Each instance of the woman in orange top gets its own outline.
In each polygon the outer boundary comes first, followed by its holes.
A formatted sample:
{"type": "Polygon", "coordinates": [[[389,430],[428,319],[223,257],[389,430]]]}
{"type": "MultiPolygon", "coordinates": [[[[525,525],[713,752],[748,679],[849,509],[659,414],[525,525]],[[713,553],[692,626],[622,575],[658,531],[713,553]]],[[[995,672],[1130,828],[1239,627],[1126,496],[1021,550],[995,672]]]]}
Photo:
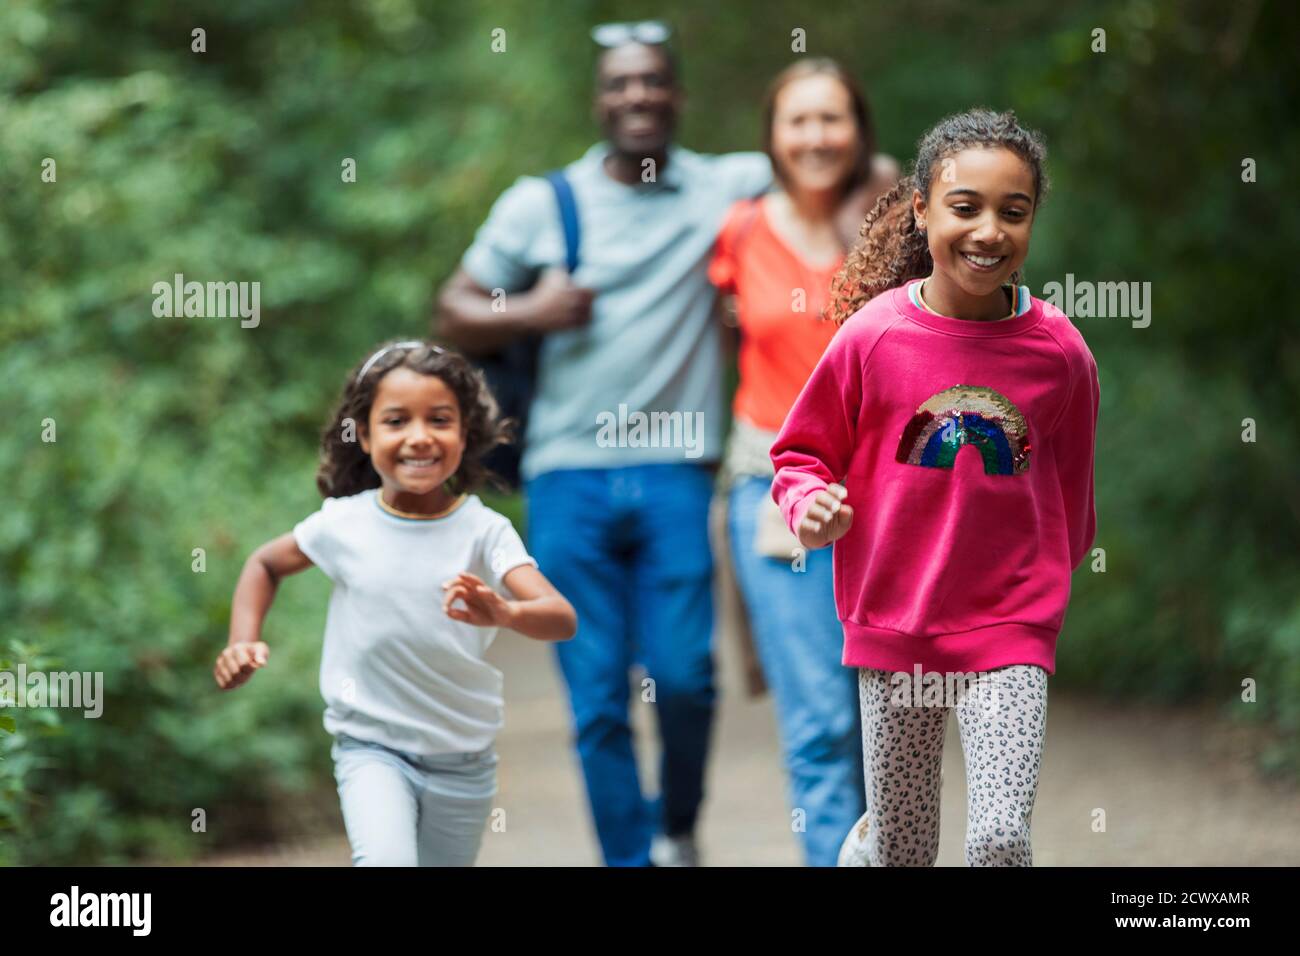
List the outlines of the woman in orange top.
{"type": "Polygon", "coordinates": [[[777,75],[766,96],[764,141],[780,188],[759,199],[737,202],[724,223],[710,267],[710,278],[720,290],[733,295],[740,334],[739,383],[733,404],[734,422],[723,475],[729,494],[727,527],[731,557],[763,670],[775,698],[795,832],[801,832],[808,865],[835,865],[841,843],[865,809],[855,670],[841,666],[842,633],[834,602],[830,548],[807,553],[789,532],[769,493],[773,472],[768,452],[787,414],[837,328],[820,317],[833,277],[869,206],[898,179],[897,163],[877,153],[868,104],[853,78],[831,59],[813,59],[798,62],[777,75]]]}

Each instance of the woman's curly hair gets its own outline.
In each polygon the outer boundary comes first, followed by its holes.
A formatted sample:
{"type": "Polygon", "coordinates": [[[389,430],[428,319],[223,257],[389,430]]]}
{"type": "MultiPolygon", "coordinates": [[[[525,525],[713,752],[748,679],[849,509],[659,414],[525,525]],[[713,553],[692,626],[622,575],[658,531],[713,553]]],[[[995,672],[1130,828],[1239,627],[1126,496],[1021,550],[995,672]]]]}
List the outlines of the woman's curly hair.
{"type": "Polygon", "coordinates": [[[459,354],[426,341],[417,347],[401,346],[395,340],[379,346],[351,371],[339,402],[321,434],[321,455],[315,483],[323,497],[346,497],[383,484],[356,436],[357,431],[368,427],[370,413],[380,380],[393,369],[401,367],[440,378],[457,397],[466,445],[460,466],[447,483],[454,494],[475,490],[487,482],[501,488],[500,479],[483,464],[483,457],[496,446],[512,441],[513,421],[500,419],[499,408],[481,372],[459,354]],[[359,379],[360,370],[375,356],[379,356],[359,379]]]}
{"type": "MultiPolygon", "coordinates": [[[[830,300],[822,316],[840,325],[874,297],[911,279],[928,277],[934,267],[925,232],[917,228],[911,201],[913,189],[928,198],[934,173],[943,159],[969,148],[1005,148],[1016,154],[1031,168],[1035,189],[1035,212],[1046,195],[1048,185],[1045,172],[1046,148],[1040,134],[1020,126],[1013,111],[998,113],[983,108],[945,117],[919,140],[913,172],[880,197],[863,222],[858,240],[832,282],[830,300]]],[[[1011,280],[1019,285],[1023,278],[1017,273],[1011,280]]]]}

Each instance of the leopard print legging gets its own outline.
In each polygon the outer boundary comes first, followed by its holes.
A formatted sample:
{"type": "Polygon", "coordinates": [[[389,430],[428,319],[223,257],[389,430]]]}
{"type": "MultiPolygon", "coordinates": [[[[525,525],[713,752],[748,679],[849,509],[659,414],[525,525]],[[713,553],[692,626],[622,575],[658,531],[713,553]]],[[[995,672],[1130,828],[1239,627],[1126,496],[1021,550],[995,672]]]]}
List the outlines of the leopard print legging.
{"type": "Polygon", "coordinates": [[[981,673],[973,690],[957,698],[954,706],[896,706],[898,683],[891,672],[860,668],[859,681],[868,816],[867,851],[871,866],[933,866],[939,848],[941,769],[948,710],[955,710],[966,768],[968,798],[965,855],[969,866],[1032,866],[1030,827],[1045,732],[1047,673],[1033,665],[1016,665],[981,673]]]}

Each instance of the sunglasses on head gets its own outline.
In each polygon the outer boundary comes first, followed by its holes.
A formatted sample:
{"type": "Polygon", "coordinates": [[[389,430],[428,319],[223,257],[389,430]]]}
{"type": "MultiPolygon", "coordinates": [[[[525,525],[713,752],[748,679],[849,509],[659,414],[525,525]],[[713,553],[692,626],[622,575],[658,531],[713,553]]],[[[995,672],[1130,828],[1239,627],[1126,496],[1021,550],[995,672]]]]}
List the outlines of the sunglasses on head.
{"type": "Polygon", "coordinates": [[[649,21],[600,24],[591,30],[591,36],[595,43],[604,48],[614,48],[630,43],[637,43],[649,45],[665,44],[671,37],[671,31],[668,25],[660,21],[649,21]]]}

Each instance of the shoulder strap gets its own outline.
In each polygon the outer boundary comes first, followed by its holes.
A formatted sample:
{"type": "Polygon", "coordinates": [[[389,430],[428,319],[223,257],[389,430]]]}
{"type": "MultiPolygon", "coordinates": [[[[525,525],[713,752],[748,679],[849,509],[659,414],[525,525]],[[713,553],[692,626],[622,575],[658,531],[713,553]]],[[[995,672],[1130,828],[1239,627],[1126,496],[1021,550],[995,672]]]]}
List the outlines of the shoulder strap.
{"type": "Polygon", "coordinates": [[[580,234],[576,203],[572,187],[562,170],[554,170],[547,173],[545,177],[550,184],[554,192],[564,233],[566,252],[566,265],[570,275],[577,270],[579,263],[580,234]]]}

